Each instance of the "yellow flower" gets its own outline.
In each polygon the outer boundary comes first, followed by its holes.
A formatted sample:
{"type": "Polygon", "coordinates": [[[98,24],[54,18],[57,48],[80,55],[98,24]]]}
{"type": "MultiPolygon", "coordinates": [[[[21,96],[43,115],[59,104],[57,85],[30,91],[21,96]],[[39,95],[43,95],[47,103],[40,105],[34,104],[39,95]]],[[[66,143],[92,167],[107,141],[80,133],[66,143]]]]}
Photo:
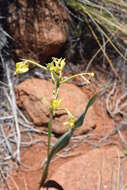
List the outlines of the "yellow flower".
{"type": "Polygon", "coordinates": [[[23,61],[16,63],[16,74],[21,74],[29,71],[29,64],[27,62],[23,61]]]}
{"type": "Polygon", "coordinates": [[[66,63],[65,61],[66,60],[61,58],[56,61],[55,62],[57,65],[58,70],[62,72],[64,68],[66,63]]]}
{"type": "Polygon", "coordinates": [[[63,71],[65,64],[66,64],[65,59],[60,58],[60,59],[53,57],[52,60],[52,62],[47,64],[47,69],[48,69],[50,73],[54,73],[53,72],[58,75],[61,75],[59,74],[63,71]]]}
{"type": "Polygon", "coordinates": [[[67,108],[66,111],[68,115],[68,121],[64,122],[64,125],[69,125],[72,129],[75,125],[76,117],[72,115],[72,114],[67,108]]]}
{"type": "Polygon", "coordinates": [[[56,110],[57,111],[60,107],[61,103],[61,99],[52,99],[50,103],[50,108],[53,110],[54,114],[56,110]]]}

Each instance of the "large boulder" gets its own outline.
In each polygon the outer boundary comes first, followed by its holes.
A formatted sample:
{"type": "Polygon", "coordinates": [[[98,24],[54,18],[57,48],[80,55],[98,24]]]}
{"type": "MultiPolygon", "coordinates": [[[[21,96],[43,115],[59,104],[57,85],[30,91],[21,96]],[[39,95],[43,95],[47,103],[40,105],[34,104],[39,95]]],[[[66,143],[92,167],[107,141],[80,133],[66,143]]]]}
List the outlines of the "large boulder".
{"type": "Polygon", "coordinates": [[[68,15],[64,8],[60,3],[58,0],[55,1],[51,0],[42,0],[34,1],[22,0],[18,0],[12,2],[9,7],[9,18],[8,16],[9,29],[11,36],[14,38],[15,42],[14,41],[17,55],[21,58],[21,57],[38,59],[42,61],[46,59],[48,57],[54,55],[59,52],[60,49],[66,41],[67,37],[67,25],[68,15]]]}
{"type": "MultiPolygon", "coordinates": [[[[49,118],[49,102],[52,97],[53,88],[52,85],[51,81],[36,79],[32,78],[34,79],[29,79],[19,84],[16,88],[16,94],[17,104],[25,113],[35,125],[40,126],[44,126],[47,130],[47,125],[49,118]]],[[[77,117],[82,113],[85,108],[85,107],[88,102],[88,96],[84,93],[81,90],[81,89],[73,84],[65,84],[61,87],[60,92],[60,98],[62,99],[62,103],[61,108],[67,108],[73,115],[77,117]]],[[[88,111],[82,127],[76,130],[76,134],[81,134],[86,133],[92,130],[96,127],[96,114],[94,110],[94,107],[91,107],[88,111]]],[[[69,126],[68,125],[64,125],[64,122],[68,120],[68,116],[64,110],[59,110],[61,111],[58,111],[53,123],[53,131],[58,134],[62,134],[66,132],[69,128],[69,126]]]]}

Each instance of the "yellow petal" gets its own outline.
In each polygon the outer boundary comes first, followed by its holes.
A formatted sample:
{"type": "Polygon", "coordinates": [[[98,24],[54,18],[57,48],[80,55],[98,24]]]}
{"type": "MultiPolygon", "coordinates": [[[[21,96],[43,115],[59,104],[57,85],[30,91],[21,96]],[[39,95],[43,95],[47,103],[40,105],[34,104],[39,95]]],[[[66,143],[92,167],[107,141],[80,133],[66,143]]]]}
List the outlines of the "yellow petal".
{"type": "Polygon", "coordinates": [[[29,65],[27,63],[23,62],[20,62],[16,63],[16,74],[21,74],[29,71],[29,65]]]}

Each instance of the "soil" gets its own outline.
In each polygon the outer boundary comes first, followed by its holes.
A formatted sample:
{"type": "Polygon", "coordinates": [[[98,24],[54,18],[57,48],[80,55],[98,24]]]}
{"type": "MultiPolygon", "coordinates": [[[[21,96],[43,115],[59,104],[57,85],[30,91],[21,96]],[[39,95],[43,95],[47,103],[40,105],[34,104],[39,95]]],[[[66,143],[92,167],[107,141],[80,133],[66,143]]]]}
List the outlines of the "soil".
{"type": "MultiPolygon", "coordinates": [[[[125,180],[127,176],[126,168],[127,162],[126,157],[124,153],[125,148],[121,142],[118,133],[114,133],[114,134],[110,136],[110,133],[115,126],[115,122],[113,120],[106,111],[105,107],[102,103],[102,99],[98,98],[95,103],[94,108],[96,115],[96,125],[97,127],[93,130],[79,136],[75,136],[71,141],[68,147],[63,151],[58,154],[53,160],[50,166],[49,171],[48,179],[52,179],[55,180],[63,186],[64,190],[70,190],[68,189],[77,190],[84,190],[97,189],[99,184],[101,184],[103,188],[109,190],[115,184],[118,190],[120,186],[120,179],[118,175],[120,171],[119,164],[122,163],[123,175],[123,182],[125,186],[125,180]],[[100,175],[102,164],[100,160],[104,160],[105,164],[103,170],[100,175]],[[87,180],[84,186],[80,185],[85,182],[83,181],[84,176],[87,180]],[[99,140],[109,135],[108,139],[106,140],[99,140]],[[117,183],[112,180],[115,175],[117,183]],[[111,170],[109,169],[114,166],[115,167],[111,170]],[[70,173],[70,179],[69,176],[69,171],[70,173]],[[112,171],[115,173],[113,175],[112,171]],[[95,176],[92,178],[90,177],[95,176]]],[[[8,178],[8,183],[12,190],[18,190],[16,189],[25,190],[37,190],[39,186],[40,181],[42,172],[42,166],[46,157],[47,153],[47,135],[41,135],[33,134],[39,139],[39,142],[27,148],[23,148],[21,151],[21,165],[10,174],[8,178]]],[[[81,88],[82,92],[89,97],[90,97],[98,86],[93,81],[90,86],[81,88]]],[[[52,144],[59,138],[54,136],[52,139],[52,144]]],[[[127,138],[127,134],[124,130],[122,133],[125,139],[127,138]]],[[[95,116],[91,115],[91,120],[95,116]]],[[[53,189],[52,187],[48,189],[53,189]]]]}

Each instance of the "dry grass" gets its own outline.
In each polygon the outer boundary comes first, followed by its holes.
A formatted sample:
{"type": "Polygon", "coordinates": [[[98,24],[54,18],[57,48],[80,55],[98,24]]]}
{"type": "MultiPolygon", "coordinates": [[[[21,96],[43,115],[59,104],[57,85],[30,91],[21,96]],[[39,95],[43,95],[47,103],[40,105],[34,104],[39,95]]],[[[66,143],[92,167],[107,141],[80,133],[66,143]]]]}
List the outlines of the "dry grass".
{"type": "MultiPolygon", "coordinates": [[[[96,41],[98,47],[99,48],[93,46],[94,42],[92,42],[91,43],[91,49],[96,48],[96,52],[92,55],[88,63],[87,64],[86,70],[88,70],[92,63],[100,52],[102,52],[103,56],[107,63],[108,63],[115,74],[115,76],[121,80],[115,68],[114,64],[110,58],[110,55],[108,55],[109,49],[110,48],[112,52],[111,54],[114,54],[114,52],[119,56],[126,62],[127,60],[125,55],[127,40],[126,42],[127,32],[127,26],[126,22],[127,18],[127,11],[126,13],[127,6],[127,2],[126,2],[122,0],[118,1],[112,0],[95,1],[97,0],[89,1],[91,0],[67,0],[69,1],[64,0],[63,2],[68,9],[71,15],[77,19],[78,19],[81,24],[80,25],[86,24],[83,28],[79,26],[79,30],[76,31],[76,34],[73,33],[73,37],[70,39],[73,40],[74,36],[75,36],[74,44],[72,41],[71,43],[71,47],[73,52],[77,47],[78,43],[80,44],[79,46],[80,56],[85,59],[83,49],[82,50],[83,44],[82,39],[79,39],[83,33],[84,32],[84,28],[88,27],[87,33],[85,33],[86,37],[85,40],[87,40],[88,32],[93,41],[96,41]],[[76,37],[78,42],[76,43],[75,44],[76,39],[76,37]]],[[[87,45],[89,48],[90,44],[86,44],[86,48],[85,51],[87,51],[87,45]]],[[[76,27],[77,27],[74,23],[73,31],[76,27]]]]}

